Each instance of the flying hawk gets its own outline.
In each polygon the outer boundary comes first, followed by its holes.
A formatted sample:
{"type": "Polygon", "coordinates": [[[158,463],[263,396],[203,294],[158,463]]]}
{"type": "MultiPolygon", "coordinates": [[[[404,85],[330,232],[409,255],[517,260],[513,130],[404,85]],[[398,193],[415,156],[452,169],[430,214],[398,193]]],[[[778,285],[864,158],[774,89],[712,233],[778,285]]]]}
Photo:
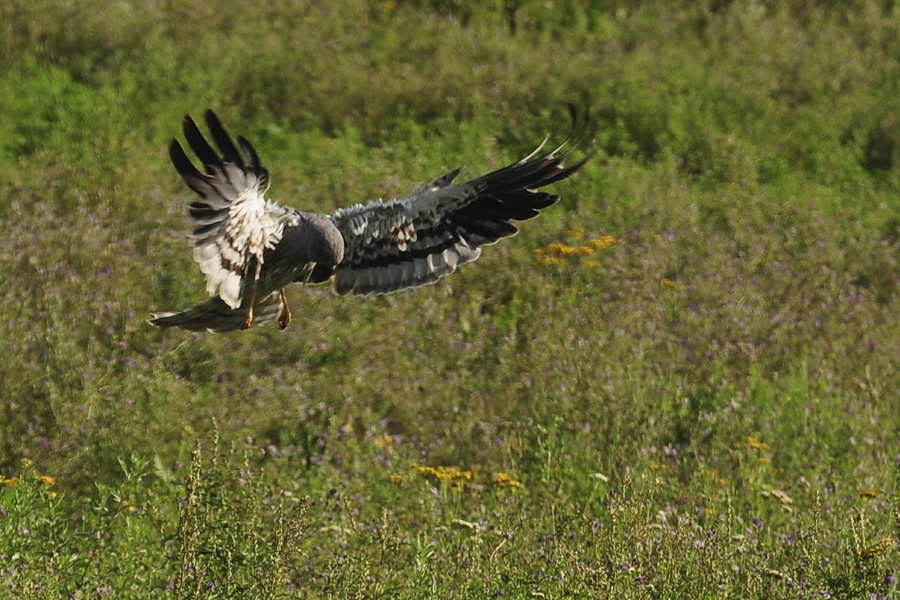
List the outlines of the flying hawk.
{"type": "Polygon", "coordinates": [[[196,168],[176,139],[171,142],[168,154],[187,186],[202,197],[188,206],[193,224],[194,258],[206,276],[209,299],[181,311],[152,314],[151,325],[221,333],[276,322],[282,330],[292,320],[283,289],[293,282],[316,284],[330,280],[336,294],[382,294],[432,284],[480,256],[481,247],[518,232],[510,220],[527,220],[559,199],[539,189],[569,176],[585,164],[591,153],[570,166],[562,165],[586,135],[586,117],[579,120],[572,109],[573,130],[565,142],[553,151],[541,154],[545,142],[521,161],[458,185],[453,183],[461,168],[447,173],[404,198],[343,208],[331,215],[303,212],[265,199],[271,180],[252,145],[239,135],[236,146],[213,111],[206,110],[206,124],[219,151],[215,151],[189,116],[184,117],[184,138],[203,165],[204,173],[196,168]]]}

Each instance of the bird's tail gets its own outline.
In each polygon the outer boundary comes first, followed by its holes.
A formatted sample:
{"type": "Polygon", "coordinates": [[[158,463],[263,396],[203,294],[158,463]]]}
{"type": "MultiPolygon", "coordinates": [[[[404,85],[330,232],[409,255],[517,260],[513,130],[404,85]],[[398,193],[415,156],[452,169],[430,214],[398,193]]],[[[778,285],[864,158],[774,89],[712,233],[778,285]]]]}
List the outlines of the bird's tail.
{"type": "MultiPolygon", "coordinates": [[[[240,329],[247,315],[247,307],[232,309],[217,295],[181,311],[153,313],[148,323],[158,327],[177,327],[192,331],[209,331],[215,333],[221,333],[240,329]]],[[[276,291],[263,298],[258,298],[253,308],[253,318],[251,326],[262,326],[277,320],[281,316],[284,306],[281,300],[280,291],[276,291]]]]}

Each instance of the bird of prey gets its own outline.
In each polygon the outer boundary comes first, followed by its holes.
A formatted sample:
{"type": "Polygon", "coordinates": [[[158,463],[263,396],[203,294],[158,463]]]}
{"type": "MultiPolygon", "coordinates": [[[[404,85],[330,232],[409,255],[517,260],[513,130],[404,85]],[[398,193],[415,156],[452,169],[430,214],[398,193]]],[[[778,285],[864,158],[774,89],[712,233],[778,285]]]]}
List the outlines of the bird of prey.
{"type": "Polygon", "coordinates": [[[563,163],[586,137],[587,115],[580,119],[572,108],[573,129],[568,138],[554,150],[542,153],[546,140],[530,155],[508,166],[463,183],[453,183],[461,169],[446,173],[404,198],[360,204],[325,215],[285,207],[265,198],[271,179],[250,142],[239,136],[236,145],[212,110],[205,111],[206,123],[218,151],[214,150],[189,115],[182,124],[185,139],[202,164],[202,173],[192,162],[176,139],[169,146],[170,158],[186,185],[202,198],[188,205],[193,225],[194,257],[206,277],[209,299],[181,311],[154,313],[149,322],[155,326],[226,332],[276,322],[283,330],[292,319],[283,288],[294,282],[317,284],[331,280],[335,294],[382,294],[432,284],[480,256],[481,247],[518,232],[510,220],[527,220],[559,199],[539,189],[568,177],[585,164],[591,153],[567,167],[563,163]]]}

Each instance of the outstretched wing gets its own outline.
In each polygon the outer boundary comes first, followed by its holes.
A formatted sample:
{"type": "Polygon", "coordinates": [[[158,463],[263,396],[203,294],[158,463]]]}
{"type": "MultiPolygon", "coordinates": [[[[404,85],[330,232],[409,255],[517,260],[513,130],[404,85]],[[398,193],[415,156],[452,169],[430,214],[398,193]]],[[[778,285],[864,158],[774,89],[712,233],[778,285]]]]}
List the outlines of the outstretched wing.
{"type": "Polygon", "coordinates": [[[540,191],[542,187],[566,178],[577,170],[590,158],[590,154],[569,167],[563,164],[585,136],[587,115],[580,123],[573,109],[573,130],[565,142],[553,151],[541,155],[544,143],[528,156],[513,164],[462,184],[452,184],[460,170],[447,173],[406,198],[385,202],[379,201],[340,210],[330,217],[344,238],[344,257],[334,272],[334,290],[339,294],[383,294],[430,284],[454,272],[458,266],[478,259],[483,246],[515,234],[518,229],[509,221],[530,219],[558,200],[558,196],[540,191]]]}
{"type": "Polygon", "coordinates": [[[217,293],[230,308],[239,308],[246,287],[253,284],[259,276],[265,249],[274,247],[281,238],[285,224],[297,224],[297,217],[294,211],[265,200],[264,195],[270,184],[269,172],[261,165],[256,151],[246,139],[238,137],[239,151],[214,113],[208,109],[205,115],[207,125],[222,157],[212,148],[189,115],[184,118],[183,128],[185,139],[203,165],[205,173],[200,173],[175,139],[169,146],[171,161],[187,185],[204,199],[189,204],[189,214],[195,224],[193,232],[195,242],[193,255],[207,279],[207,290],[211,295],[217,293]]]}

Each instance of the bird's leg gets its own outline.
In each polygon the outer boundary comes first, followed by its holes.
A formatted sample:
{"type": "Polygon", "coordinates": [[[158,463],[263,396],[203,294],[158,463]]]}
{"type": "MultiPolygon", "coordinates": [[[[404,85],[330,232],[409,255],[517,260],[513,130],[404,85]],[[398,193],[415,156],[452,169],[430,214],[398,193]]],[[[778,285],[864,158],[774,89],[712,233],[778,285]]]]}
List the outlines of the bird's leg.
{"type": "MultiPolygon", "coordinates": [[[[283,306],[283,310],[278,320],[278,325],[281,330],[285,330],[292,320],[292,315],[288,305],[284,290],[283,288],[280,292],[281,301],[283,306]]],[[[315,263],[310,263],[307,267],[307,272],[303,281],[303,285],[307,284],[311,276],[315,263]]]]}
{"type": "Polygon", "coordinates": [[[241,330],[245,330],[250,327],[254,317],[254,313],[253,309],[255,304],[257,288],[257,282],[260,275],[261,265],[256,257],[251,257],[249,263],[244,270],[242,278],[242,296],[246,297],[248,290],[249,292],[248,309],[240,328],[241,330]],[[255,269],[255,275],[251,281],[249,280],[251,269],[255,269]],[[246,281],[250,290],[244,289],[244,282],[246,281]]]}
{"type": "Polygon", "coordinates": [[[256,288],[254,285],[250,296],[249,303],[249,307],[244,320],[241,325],[241,330],[245,330],[249,328],[254,318],[253,307],[255,303],[256,292],[256,288]]]}
{"type": "Polygon", "coordinates": [[[278,322],[279,329],[284,330],[290,324],[292,315],[288,305],[284,291],[284,288],[280,292],[280,296],[283,307],[282,313],[279,317],[278,322]]]}
{"type": "Polygon", "coordinates": [[[253,318],[253,306],[251,305],[246,315],[244,320],[241,325],[241,330],[245,330],[249,328],[252,322],[253,318]]]}

